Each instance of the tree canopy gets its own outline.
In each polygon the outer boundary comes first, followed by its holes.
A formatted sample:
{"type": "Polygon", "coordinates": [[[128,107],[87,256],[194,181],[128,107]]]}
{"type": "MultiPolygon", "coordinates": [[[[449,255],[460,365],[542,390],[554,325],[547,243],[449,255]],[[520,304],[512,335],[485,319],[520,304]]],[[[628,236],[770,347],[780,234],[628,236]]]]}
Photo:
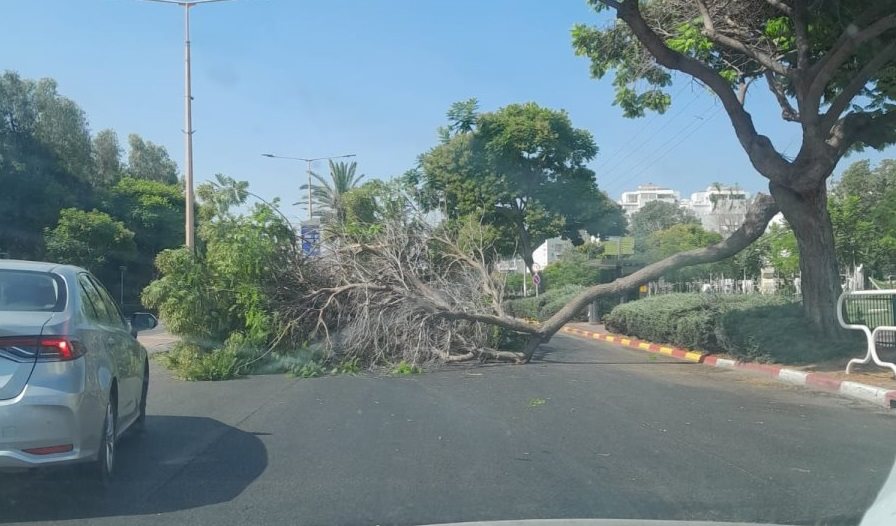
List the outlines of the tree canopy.
{"type": "Polygon", "coordinates": [[[848,151],[867,147],[882,148],[896,140],[896,0],[855,0],[832,2],[808,2],[797,0],[754,0],[738,2],[723,0],[588,0],[597,11],[613,9],[620,22],[601,29],[579,24],[572,30],[575,53],[590,58],[592,76],[600,78],[613,70],[616,101],[626,116],[639,117],[649,110],[664,111],[672,101],[668,91],[674,70],[694,78],[717,97],[728,116],[736,136],[755,169],[769,181],[770,192],[793,229],[800,249],[803,303],[806,314],[819,331],[833,335],[837,328],[833,307],[840,290],[831,219],[827,209],[826,181],[839,161],[848,151]],[[800,123],[802,134],[799,152],[792,158],[777,150],[770,139],[758,129],[748,109],[747,92],[759,89],[764,84],[767,96],[778,104],[782,120],[800,123]]]}
{"type": "Polygon", "coordinates": [[[597,154],[597,147],[589,131],[574,128],[566,112],[544,108],[534,103],[512,104],[494,112],[471,115],[475,105],[473,101],[453,105],[449,113],[451,134],[442,143],[420,157],[420,169],[412,178],[421,184],[420,199],[425,210],[439,210],[453,221],[471,214],[500,230],[499,250],[504,254],[520,253],[528,267],[532,266],[532,251],[548,238],[561,236],[577,244],[582,242],[581,231],[594,235],[619,233],[624,229],[625,221],[620,208],[597,188],[594,172],[585,165],[597,154]]]}
{"type": "Polygon", "coordinates": [[[30,258],[39,257],[43,251],[43,230],[54,225],[62,208],[77,206],[91,207],[91,145],[85,117],[76,104],[58,93],[56,83],[49,79],[35,81],[21,78],[17,73],[7,71],[0,76],[0,189],[0,216],[4,225],[0,230],[0,251],[9,257],[30,258]]]}
{"type": "Polygon", "coordinates": [[[119,291],[119,266],[126,265],[124,298],[126,303],[137,303],[141,289],[153,278],[152,260],[160,250],[181,245],[183,230],[183,191],[177,183],[176,166],[163,148],[134,134],[130,138],[129,164],[122,163],[122,150],[115,130],[102,130],[91,137],[85,114],[75,102],[58,93],[56,84],[52,79],[28,80],[13,72],[5,72],[0,77],[0,214],[0,256],[23,259],[44,259],[82,265],[94,271],[110,290],[119,291]]]}
{"type": "Polygon", "coordinates": [[[127,229],[122,221],[117,221],[108,214],[97,210],[87,211],[70,208],[61,210],[59,222],[55,228],[46,230],[45,234],[48,257],[53,261],[79,266],[90,270],[107,283],[111,283],[114,276],[118,275],[118,267],[132,261],[137,253],[133,232],[127,229]]]}
{"type": "Polygon", "coordinates": [[[664,230],[679,224],[700,224],[699,219],[690,211],[675,204],[662,201],[653,201],[648,203],[632,215],[629,221],[629,231],[635,238],[637,245],[639,241],[644,241],[652,233],[660,230],[664,230]]]}
{"type": "MultiPolygon", "coordinates": [[[[334,220],[342,221],[345,214],[342,199],[343,195],[357,186],[365,176],[357,173],[357,162],[353,161],[349,163],[343,161],[335,162],[329,159],[329,179],[317,173],[312,172],[311,176],[318,182],[311,184],[311,196],[314,206],[313,214],[327,221],[334,220]]],[[[309,186],[307,183],[301,186],[300,190],[308,190],[309,186]]]]}
{"type": "Polygon", "coordinates": [[[165,148],[143,138],[136,134],[130,134],[128,138],[129,150],[127,171],[130,177],[161,182],[168,184],[176,184],[178,180],[178,172],[176,163],[170,158],[165,148]]]}

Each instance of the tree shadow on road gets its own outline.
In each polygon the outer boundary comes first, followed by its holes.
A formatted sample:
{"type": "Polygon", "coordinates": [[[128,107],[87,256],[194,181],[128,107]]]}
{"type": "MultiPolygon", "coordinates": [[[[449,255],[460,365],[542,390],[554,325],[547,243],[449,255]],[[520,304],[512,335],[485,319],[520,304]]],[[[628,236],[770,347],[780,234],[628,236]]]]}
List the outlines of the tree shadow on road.
{"type": "Polygon", "coordinates": [[[534,353],[531,360],[532,364],[583,365],[651,365],[692,366],[697,364],[657,354],[650,354],[635,350],[621,349],[617,352],[610,354],[603,352],[591,342],[583,342],[570,338],[565,339],[561,336],[547,344],[539,346],[534,353]]]}
{"type": "Polygon", "coordinates": [[[0,522],[23,522],[157,514],[216,504],[232,500],[265,471],[268,461],[267,450],[256,434],[243,431],[210,418],[169,416],[148,416],[145,433],[124,435],[118,442],[116,476],[109,487],[103,488],[91,480],[83,466],[74,466],[13,475],[5,474],[0,479],[0,522]]]}

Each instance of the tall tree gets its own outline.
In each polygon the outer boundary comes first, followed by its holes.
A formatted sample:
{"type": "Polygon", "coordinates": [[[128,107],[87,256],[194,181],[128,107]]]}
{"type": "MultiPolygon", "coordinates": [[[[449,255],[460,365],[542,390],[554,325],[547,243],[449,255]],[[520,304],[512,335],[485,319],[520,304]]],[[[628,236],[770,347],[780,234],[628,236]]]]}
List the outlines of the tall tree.
{"type": "MultiPolygon", "coordinates": [[[[722,241],[722,236],[718,233],[705,230],[698,222],[686,222],[672,225],[667,228],[651,232],[645,241],[643,249],[649,263],[655,263],[678,253],[699,248],[707,247],[722,241]]],[[[672,271],[664,277],[673,281],[686,281],[700,277],[705,277],[714,270],[713,265],[703,265],[672,271]]]]}
{"type": "Polygon", "coordinates": [[[129,134],[128,139],[129,149],[127,174],[131,177],[161,182],[168,184],[176,184],[178,180],[178,173],[177,164],[172,160],[164,147],[144,139],[136,134],[129,134]]]}
{"type": "Polygon", "coordinates": [[[474,98],[452,103],[447,113],[447,117],[449,121],[448,126],[439,130],[441,135],[447,139],[454,135],[472,132],[477,123],[479,112],[479,106],[478,99],[474,98]]]}
{"type": "Polygon", "coordinates": [[[116,132],[110,129],[104,129],[99,132],[93,137],[92,144],[92,155],[94,166],[94,179],[97,184],[106,185],[113,185],[121,178],[123,169],[121,159],[122,150],[116,132]]]}
{"type": "Polygon", "coordinates": [[[624,229],[625,221],[620,208],[597,188],[594,172],[585,166],[596,154],[597,148],[590,133],[573,127],[567,113],[528,103],[510,105],[492,113],[484,113],[463,121],[472,123],[472,128],[455,124],[459,115],[455,104],[449,114],[454,135],[422,156],[417,177],[421,183],[420,200],[426,210],[442,210],[450,220],[473,214],[500,230],[503,244],[498,247],[505,254],[519,253],[529,269],[533,266],[532,251],[548,238],[560,236],[581,244],[581,230],[594,235],[619,233],[624,229]]]}
{"type": "Polygon", "coordinates": [[[118,273],[118,267],[133,260],[136,255],[136,247],[134,241],[134,233],[127,229],[123,223],[114,219],[106,213],[95,210],[85,211],[70,208],[61,210],[58,224],[52,229],[47,229],[45,233],[48,259],[52,261],[80,266],[94,272],[110,289],[118,273]]]}
{"type": "Polygon", "coordinates": [[[615,70],[616,102],[628,117],[638,117],[648,110],[663,111],[672,101],[665,89],[672,83],[671,70],[689,75],[711,90],[719,99],[747,156],[758,172],[769,180],[769,189],[795,234],[801,255],[800,263],[804,310],[816,329],[830,336],[838,332],[834,306],[840,289],[832,226],[827,206],[826,181],[841,158],[851,150],[869,147],[880,149],[896,140],[896,0],[846,0],[834,2],[808,2],[804,0],[755,0],[736,2],[724,0],[588,0],[597,11],[612,9],[621,22],[602,29],[577,24],[572,33],[575,52],[591,59],[591,74],[599,78],[615,70]],[[748,88],[758,86],[759,81],[768,87],[768,95],[780,105],[782,119],[800,124],[802,135],[800,150],[793,159],[783,154],[757,128],[746,106],[748,88]]]}
{"type": "Polygon", "coordinates": [[[863,265],[868,276],[879,276],[891,274],[896,266],[896,254],[893,243],[896,239],[891,218],[896,208],[896,161],[890,159],[881,161],[875,168],[866,160],[855,162],[846,169],[840,179],[833,185],[829,200],[829,209],[833,224],[838,258],[841,264],[846,266],[863,265]]]}
{"type": "Polygon", "coordinates": [[[632,215],[629,221],[629,230],[636,241],[636,245],[640,241],[645,241],[650,234],[657,231],[664,230],[679,224],[700,224],[699,220],[692,211],[683,208],[675,204],[662,201],[653,201],[648,203],[632,215]]]}
{"type": "Polygon", "coordinates": [[[114,217],[122,221],[127,228],[134,233],[134,239],[138,256],[127,264],[125,275],[125,303],[130,304],[138,303],[140,292],[154,278],[154,267],[153,262],[157,254],[163,250],[178,247],[183,243],[184,199],[182,188],[178,185],[171,185],[154,181],[124,177],[108,191],[104,209],[114,217]]]}
{"type": "Polygon", "coordinates": [[[43,229],[55,225],[60,208],[77,205],[90,206],[91,195],[90,176],[92,169],[89,134],[85,117],[76,104],[58,93],[56,83],[48,78],[36,81],[21,78],[17,73],[7,71],[0,75],[0,190],[0,253],[17,258],[39,258],[43,251],[43,229]]]}
{"type": "MultiPolygon", "coordinates": [[[[341,223],[345,216],[342,204],[342,196],[357,186],[366,175],[357,174],[357,163],[353,161],[349,163],[341,161],[336,163],[329,159],[329,180],[319,174],[312,172],[311,176],[318,182],[311,185],[311,196],[315,206],[314,215],[321,217],[326,220],[335,219],[341,223]]],[[[299,188],[303,190],[309,190],[307,182],[299,188]]]]}

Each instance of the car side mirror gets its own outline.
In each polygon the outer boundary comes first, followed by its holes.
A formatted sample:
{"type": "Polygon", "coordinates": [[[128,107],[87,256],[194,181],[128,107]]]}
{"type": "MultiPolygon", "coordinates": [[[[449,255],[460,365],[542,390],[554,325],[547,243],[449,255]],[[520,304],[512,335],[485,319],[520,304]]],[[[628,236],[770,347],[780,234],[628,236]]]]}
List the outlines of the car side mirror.
{"type": "Polygon", "coordinates": [[[139,332],[155,328],[158,324],[157,318],[151,313],[138,312],[132,314],[130,318],[130,323],[132,330],[139,332]]]}

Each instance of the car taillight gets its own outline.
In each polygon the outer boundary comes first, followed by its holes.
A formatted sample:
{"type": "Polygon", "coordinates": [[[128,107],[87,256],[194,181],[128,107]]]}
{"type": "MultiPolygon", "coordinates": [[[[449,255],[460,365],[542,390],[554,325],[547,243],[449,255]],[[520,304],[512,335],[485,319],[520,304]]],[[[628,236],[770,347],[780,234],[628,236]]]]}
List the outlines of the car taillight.
{"type": "Polygon", "coordinates": [[[14,359],[30,361],[36,359],[40,361],[68,361],[76,359],[85,353],[86,349],[79,341],[63,336],[55,336],[51,337],[8,337],[0,338],[0,353],[14,359]]]}
{"type": "Polygon", "coordinates": [[[38,361],[67,361],[76,359],[84,354],[85,348],[77,341],[64,337],[42,337],[39,341],[39,346],[38,361]]]}

